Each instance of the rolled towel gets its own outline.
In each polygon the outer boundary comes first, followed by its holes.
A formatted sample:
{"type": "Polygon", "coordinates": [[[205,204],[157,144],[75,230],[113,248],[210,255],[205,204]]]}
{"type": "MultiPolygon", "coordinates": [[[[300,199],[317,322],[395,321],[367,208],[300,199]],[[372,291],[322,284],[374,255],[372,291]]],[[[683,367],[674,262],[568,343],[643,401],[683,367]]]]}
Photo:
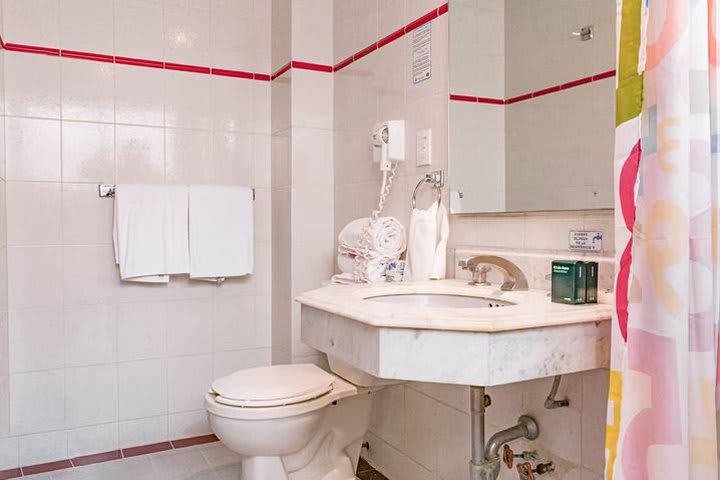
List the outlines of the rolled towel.
{"type": "MultiPolygon", "coordinates": [[[[383,281],[386,271],[386,267],[389,260],[384,258],[375,258],[367,261],[367,275],[372,283],[383,281]]],[[[355,266],[355,257],[350,255],[342,254],[337,255],[337,264],[343,278],[348,278],[352,282],[355,266]]]]}
{"type": "MultiPolygon", "coordinates": [[[[405,229],[401,223],[394,217],[380,217],[373,226],[371,236],[372,244],[370,248],[375,253],[374,257],[393,258],[399,258],[401,254],[405,251],[407,244],[405,229]]],[[[367,218],[360,218],[349,223],[343,228],[338,237],[338,249],[340,254],[356,254],[362,231],[370,220],[367,218]]]]}

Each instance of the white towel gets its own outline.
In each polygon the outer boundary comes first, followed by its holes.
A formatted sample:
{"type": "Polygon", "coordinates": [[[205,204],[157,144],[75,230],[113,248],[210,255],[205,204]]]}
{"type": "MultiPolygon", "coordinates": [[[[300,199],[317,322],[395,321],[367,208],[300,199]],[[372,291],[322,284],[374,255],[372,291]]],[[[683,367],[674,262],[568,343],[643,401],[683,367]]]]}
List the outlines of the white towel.
{"type": "Polygon", "coordinates": [[[425,281],[431,279],[440,279],[445,277],[446,259],[446,252],[449,230],[447,211],[444,205],[433,204],[428,210],[413,209],[410,222],[407,259],[403,281],[425,281]]]}
{"type": "MultiPolygon", "coordinates": [[[[377,257],[392,258],[398,258],[406,250],[406,236],[404,227],[395,217],[380,217],[373,226],[371,234],[372,243],[371,248],[377,257]]],[[[338,237],[339,253],[356,255],[361,233],[370,220],[367,218],[360,218],[349,223],[343,228],[338,237]]]]}
{"type": "Polygon", "coordinates": [[[445,278],[446,274],[447,252],[447,247],[449,236],[449,225],[447,209],[444,204],[440,203],[437,214],[438,240],[431,270],[430,279],[437,280],[445,278]]]}
{"type": "Polygon", "coordinates": [[[180,186],[148,185],[117,185],[114,204],[115,210],[113,229],[113,238],[116,263],[119,267],[121,280],[154,283],[167,283],[171,274],[189,273],[188,232],[187,214],[188,210],[188,187],[180,186]]]}
{"type": "Polygon", "coordinates": [[[253,196],[251,188],[243,187],[203,185],[191,185],[189,194],[190,278],[217,281],[222,281],[226,277],[242,276],[253,272],[253,196]]]}
{"type": "MultiPolygon", "coordinates": [[[[344,254],[337,255],[337,264],[341,273],[332,277],[333,283],[354,283],[355,256],[344,254]]],[[[384,258],[373,258],[367,262],[367,275],[371,283],[380,282],[384,280],[387,264],[391,260],[384,258]]]]}

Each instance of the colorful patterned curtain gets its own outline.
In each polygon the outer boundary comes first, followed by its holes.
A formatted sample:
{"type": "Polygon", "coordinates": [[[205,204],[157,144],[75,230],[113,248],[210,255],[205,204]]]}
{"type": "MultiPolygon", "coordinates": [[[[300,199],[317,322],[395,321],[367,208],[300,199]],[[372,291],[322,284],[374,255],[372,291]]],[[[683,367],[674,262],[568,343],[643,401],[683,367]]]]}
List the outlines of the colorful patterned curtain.
{"type": "Polygon", "coordinates": [[[718,480],[717,420],[719,283],[716,231],[719,187],[718,177],[717,18],[715,0],[618,0],[617,98],[615,162],[616,172],[616,245],[617,253],[616,308],[614,321],[606,443],[606,480],[718,480]]]}

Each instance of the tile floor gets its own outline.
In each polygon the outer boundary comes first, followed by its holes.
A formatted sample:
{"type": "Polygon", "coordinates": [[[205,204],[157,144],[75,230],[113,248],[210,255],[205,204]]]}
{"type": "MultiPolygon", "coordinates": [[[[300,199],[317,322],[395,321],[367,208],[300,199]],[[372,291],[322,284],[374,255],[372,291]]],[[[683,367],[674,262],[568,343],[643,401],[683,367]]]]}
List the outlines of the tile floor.
{"type": "MultiPolygon", "coordinates": [[[[218,442],[207,444],[114,461],[52,472],[23,477],[23,480],[190,480],[240,480],[239,457],[218,442]]],[[[358,469],[358,479],[363,480],[388,480],[361,459],[358,469]]]]}

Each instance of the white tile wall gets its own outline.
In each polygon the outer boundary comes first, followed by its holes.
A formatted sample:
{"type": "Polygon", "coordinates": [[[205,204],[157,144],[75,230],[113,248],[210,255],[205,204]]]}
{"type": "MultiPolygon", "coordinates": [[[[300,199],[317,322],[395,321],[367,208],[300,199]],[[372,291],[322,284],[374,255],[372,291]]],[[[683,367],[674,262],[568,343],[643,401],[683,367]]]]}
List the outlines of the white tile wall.
{"type": "MultiPolygon", "coordinates": [[[[302,343],[299,337],[300,320],[299,307],[291,302],[295,294],[317,287],[332,275],[333,239],[333,159],[332,154],[333,130],[333,75],[323,72],[295,69],[272,82],[272,118],[273,138],[272,151],[273,219],[273,296],[279,300],[273,302],[273,362],[309,362],[324,363],[322,357],[302,343]]],[[[276,69],[292,59],[329,65],[333,63],[332,31],[333,27],[333,7],[331,1],[292,0],[273,2],[274,25],[273,30],[273,65],[276,69]]]]}
{"type": "MultiPolygon", "coordinates": [[[[1,52],[0,113],[0,470],[210,432],[201,400],[213,378],[243,367],[270,364],[271,334],[271,306],[270,83],[14,52],[1,52]],[[164,287],[120,283],[114,264],[111,241],[112,200],[98,198],[97,183],[218,183],[256,186],[256,274],[249,278],[229,280],[221,287],[180,279],[164,287]]],[[[265,73],[270,69],[270,2],[259,0],[230,1],[128,0],[0,0],[2,38],[8,42],[265,73]]]]}

